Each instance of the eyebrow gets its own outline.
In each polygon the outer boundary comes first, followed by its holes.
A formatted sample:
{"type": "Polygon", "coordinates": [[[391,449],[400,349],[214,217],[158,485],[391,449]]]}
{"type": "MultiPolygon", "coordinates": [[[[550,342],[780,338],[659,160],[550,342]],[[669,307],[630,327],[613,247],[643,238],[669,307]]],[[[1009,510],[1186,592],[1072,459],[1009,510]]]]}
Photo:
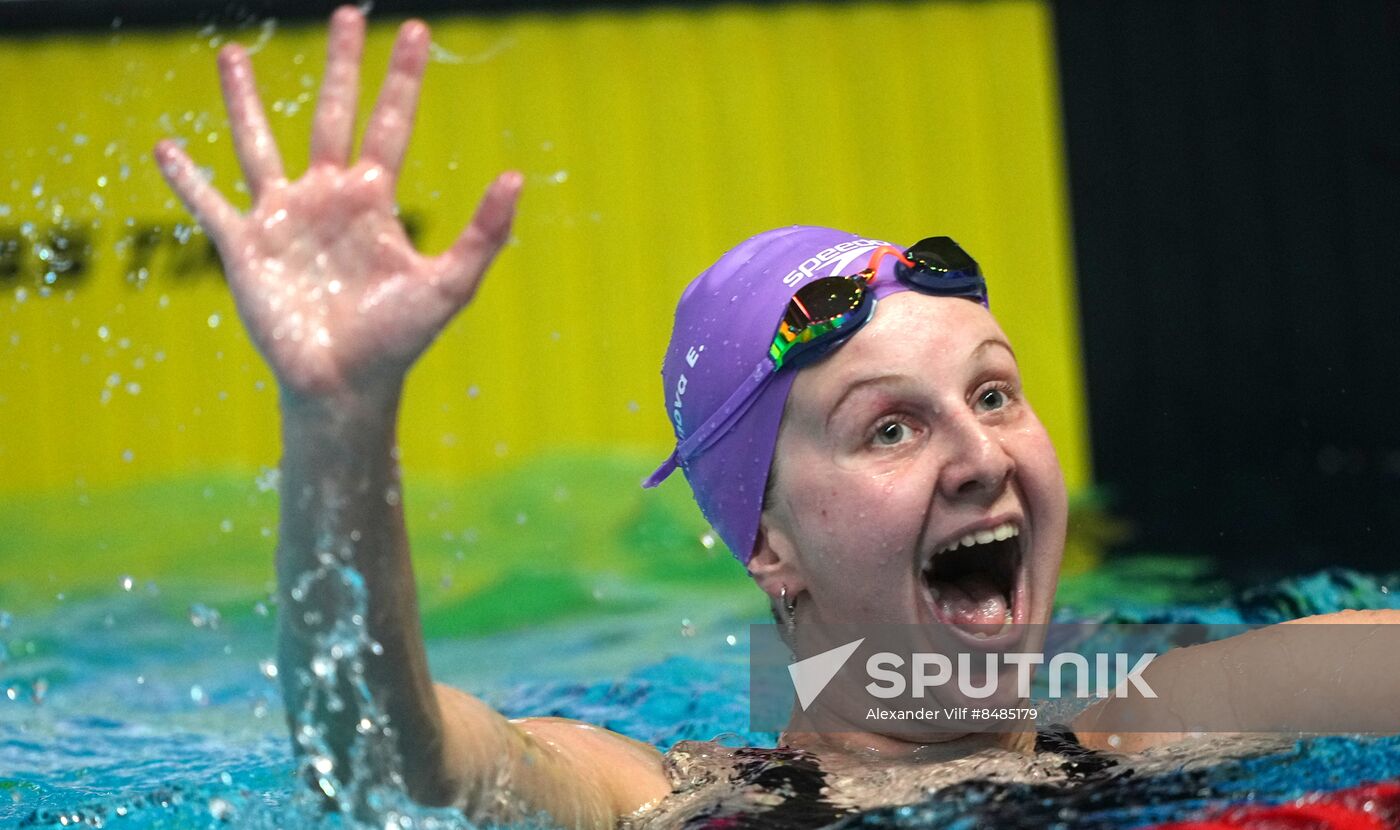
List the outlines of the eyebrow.
{"type": "Polygon", "coordinates": [[[987,348],[994,345],[999,345],[1005,348],[1011,355],[1014,361],[1016,361],[1016,355],[1010,344],[1004,339],[992,337],[982,341],[971,353],[970,357],[978,357],[987,348]]]}
{"type": "Polygon", "coordinates": [[[853,383],[847,387],[829,410],[826,420],[828,428],[834,415],[839,412],[846,399],[858,390],[869,386],[891,381],[899,380],[903,376],[896,374],[885,373],[864,378],[853,383]]]}
{"type": "MultiPolygon", "coordinates": [[[[829,427],[832,418],[840,409],[847,398],[860,389],[870,386],[903,379],[903,375],[894,373],[883,373],[862,378],[849,385],[842,393],[829,410],[826,421],[829,427]]],[[[1001,338],[992,337],[983,341],[974,348],[969,355],[969,359],[975,359],[992,346],[1002,346],[1011,356],[1015,362],[1016,358],[1014,351],[1008,342],[1001,338]]]]}

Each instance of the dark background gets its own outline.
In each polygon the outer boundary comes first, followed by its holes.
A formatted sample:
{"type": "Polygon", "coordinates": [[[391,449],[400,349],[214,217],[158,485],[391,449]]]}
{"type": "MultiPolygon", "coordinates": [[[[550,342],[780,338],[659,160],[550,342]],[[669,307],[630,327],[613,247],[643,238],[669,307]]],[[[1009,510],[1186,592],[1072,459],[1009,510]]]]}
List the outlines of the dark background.
{"type": "MultiPolygon", "coordinates": [[[[1383,0],[1218,2],[1054,1],[1095,474],[1110,497],[1110,509],[1137,528],[1123,550],[1209,553],[1240,582],[1332,564],[1394,570],[1393,540],[1400,534],[1400,425],[1395,424],[1400,343],[1395,334],[1400,286],[1400,2],[1383,0]]],[[[273,14],[282,19],[323,18],[336,2],[0,0],[0,28],[37,33],[98,28],[232,22],[273,14]]],[[[640,7],[655,4],[416,0],[379,0],[373,12],[384,16],[640,7]]]]}
{"type": "Polygon", "coordinates": [[[1342,563],[1393,571],[1400,523],[1400,370],[1400,103],[1400,4],[1393,2],[1113,2],[1057,2],[1055,10],[1096,479],[1116,495],[1115,510],[1139,528],[1131,549],[1210,551],[1238,578],[1342,563]]]}

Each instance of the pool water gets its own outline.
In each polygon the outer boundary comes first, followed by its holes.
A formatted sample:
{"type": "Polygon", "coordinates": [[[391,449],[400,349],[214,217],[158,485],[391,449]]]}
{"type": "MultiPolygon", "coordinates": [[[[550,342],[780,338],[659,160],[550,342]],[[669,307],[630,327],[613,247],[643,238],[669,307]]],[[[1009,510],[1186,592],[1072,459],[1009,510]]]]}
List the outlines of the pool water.
{"type": "MultiPolygon", "coordinates": [[[[0,618],[0,824],[7,826],[215,827],[342,826],[338,817],[323,816],[299,794],[273,668],[274,614],[263,601],[192,604],[179,611],[159,586],[131,582],[99,595],[0,618]]],[[[744,585],[735,584],[732,603],[711,595],[701,601],[672,585],[633,589],[629,612],[570,616],[535,626],[430,642],[435,676],[481,695],[509,715],[546,714],[582,718],[667,748],[678,740],[714,738],[772,746],[775,736],[747,732],[747,623],[760,621],[744,585]]],[[[973,783],[950,787],[911,807],[879,809],[847,820],[856,827],[1130,827],[1198,814],[1202,809],[1249,800],[1276,801],[1400,775],[1400,739],[1324,738],[1304,741],[1252,758],[1176,764],[1138,771],[1123,769],[1074,787],[973,783]]],[[[1121,604],[1100,595],[1096,617],[1132,621],[1264,622],[1347,607],[1397,607],[1398,579],[1331,570],[1254,589],[1208,605],[1121,604]]],[[[467,826],[449,813],[401,806],[389,814],[405,827],[467,826]]],[[[1117,582],[1109,569],[1066,586],[1081,604],[1117,582]]],[[[1088,609],[1064,607],[1060,618],[1088,617],[1088,609]]]]}

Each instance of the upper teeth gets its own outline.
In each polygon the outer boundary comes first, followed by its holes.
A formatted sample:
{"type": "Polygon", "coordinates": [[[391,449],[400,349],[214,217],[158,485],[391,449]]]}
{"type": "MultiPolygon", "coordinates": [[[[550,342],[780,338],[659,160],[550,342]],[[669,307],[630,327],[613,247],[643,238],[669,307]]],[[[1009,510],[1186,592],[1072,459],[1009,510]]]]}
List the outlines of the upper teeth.
{"type": "Polygon", "coordinates": [[[1013,522],[1006,522],[995,527],[970,533],[935,551],[935,555],[978,544],[985,544],[995,541],[1000,541],[1019,535],[1019,529],[1013,522]]]}

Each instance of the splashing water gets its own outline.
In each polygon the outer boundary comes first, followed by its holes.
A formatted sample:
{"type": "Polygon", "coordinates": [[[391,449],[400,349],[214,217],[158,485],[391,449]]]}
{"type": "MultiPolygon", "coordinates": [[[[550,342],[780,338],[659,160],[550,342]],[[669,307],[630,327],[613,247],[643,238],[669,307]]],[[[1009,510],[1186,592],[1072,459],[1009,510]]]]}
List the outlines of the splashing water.
{"type": "MultiPolygon", "coordinates": [[[[471,828],[458,812],[421,808],[404,797],[400,781],[383,777],[393,767],[392,732],[363,683],[363,660],[375,648],[363,626],[363,582],[333,554],[302,580],[303,594],[333,592],[336,622],[317,641],[312,662],[296,671],[310,702],[293,716],[297,761],[278,712],[277,684],[288,682],[267,654],[275,638],[271,618],[256,614],[253,601],[220,604],[224,622],[217,628],[192,626],[171,587],[156,595],[112,585],[102,598],[67,602],[45,614],[6,615],[0,631],[0,689],[14,689],[0,704],[0,824],[148,827],[330,827],[471,828]],[[357,739],[355,771],[375,769],[373,777],[326,767],[329,749],[312,713],[347,693],[341,702],[358,707],[367,723],[357,739]],[[197,684],[207,699],[202,706],[188,694],[197,684]]],[[[484,637],[433,641],[430,646],[435,677],[477,693],[507,716],[556,715],[598,723],[666,749],[682,740],[708,740],[728,731],[731,745],[773,746],[775,736],[747,731],[747,622],[757,618],[681,588],[656,596],[634,613],[572,618],[484,637]]],[[[919,806],[870,811],[858,821],[869,826],[1038,826],[1073,815],[1076,826],[1125,828],[1246,799],[1270,801],[1400,774],[1400,740],[1328,738],[1302,742],[1247,758],[1177,755],[1071,790],[976,781],[940,790],[919,806]]],[[[1118,616],[1259,622],[1279,615],[1328,611],[1339,605],[1393,607],[1394,584],[1338,570],[1263,587],[1216,606],[1130,607],[1118,616]]]]}

